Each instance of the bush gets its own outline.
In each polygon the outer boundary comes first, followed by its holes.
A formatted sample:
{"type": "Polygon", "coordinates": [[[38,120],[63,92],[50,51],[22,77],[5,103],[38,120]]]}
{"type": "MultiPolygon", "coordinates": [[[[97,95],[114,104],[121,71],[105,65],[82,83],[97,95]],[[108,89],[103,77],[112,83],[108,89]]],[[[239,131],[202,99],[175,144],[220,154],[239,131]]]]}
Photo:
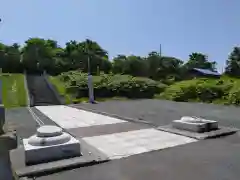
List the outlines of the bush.
{"type": "Polygon", "coordinates": [[[233,83],[233,86],[229,92],[227,99],[229,104],[240,105],[240,83],[239,81],[235,81],[235,83],[233,83]]]}
{"type": "MultiPolygon", "coordinates": [[[[160,93],[166,86],[153,80],[146,78],[135,77],[128,75],[101,74],[100,76],[93,76],[94,93],[95,97],[102,97],[100,98],[119,96],[119,97],[138,98],[152,98],[156,93],[160,93]]],[[[60,79],[65,82],[66,86],[67,92],[72,94],[75,98],[88,97],[88,93],[87,74],[78,72],[71,71],[71,72],[64,73],[60,75],[60,79]]]]}
{"type": "Polygon", "coordinates": [[[232,88],[230,92],[229,93],[228,100],[229,104],[240,105],[240,87],[236,87],[238,88],[232,88]]]}
{"type": "Polygon", "coordinates": [[[217,99],[226,98],[232,86],[232,83],[231,83],[227,81],[220,80],[206,79],[195,79],[193,80],[183,81],[175,84],[166,89],[166,90],[163,95],[166,99],[177,101],[188,101],[195,100],[203,102],[212,102],[217,99]]]}

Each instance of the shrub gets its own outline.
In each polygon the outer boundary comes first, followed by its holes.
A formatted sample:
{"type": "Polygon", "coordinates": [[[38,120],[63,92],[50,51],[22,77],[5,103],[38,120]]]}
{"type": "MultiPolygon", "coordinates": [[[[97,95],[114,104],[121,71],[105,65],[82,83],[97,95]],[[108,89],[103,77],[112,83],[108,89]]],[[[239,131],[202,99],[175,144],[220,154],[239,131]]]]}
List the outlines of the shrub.
{"type": "Polygon", "coordinates": [[[217,99],[225,98],[228,94],[232,86],[232,82],[231,84],[230,81],[217,80],[209,79],[195,79],[193,80],[183,81],[175,84],[166,89],[166,90],[163,95],[167,99],[177,101],[184,101],[197,100],[203,102],[212,102],[217,99]]]}
{"type": "Polygon", "coordinates": [[[230,92],[229,93],[228,100],[229,104],[240,105],[240,87],[236,87],[238,88],[232,88],[230,92]]]}
{"type": "Polygon", "coordinates": [[[229,104],[240,105],[240,83],[239,81],[235,81],[235,84],[234,82],[233,86],[229,92],[227,99],[227,100],[229,104]]]}
{"type": "MultiPolygon", "coordinates": [[[[157,93],[162,92],[165,87],[165,85],[156,82],[156,81],[146,78],[135,77],[128,75],[124,75],[102,74],[99,76],[93,76],[94,94],[97,97],[110,97],[119,96],[131,98],[151,98],[157,93]]],[[[87,97],[88,93],[87,74],[82,73],[78,72],[68,72],[60,75],[60,79],[65,82],[66,86],[67,92],[72,94],[76,98],[87,97]]]]}

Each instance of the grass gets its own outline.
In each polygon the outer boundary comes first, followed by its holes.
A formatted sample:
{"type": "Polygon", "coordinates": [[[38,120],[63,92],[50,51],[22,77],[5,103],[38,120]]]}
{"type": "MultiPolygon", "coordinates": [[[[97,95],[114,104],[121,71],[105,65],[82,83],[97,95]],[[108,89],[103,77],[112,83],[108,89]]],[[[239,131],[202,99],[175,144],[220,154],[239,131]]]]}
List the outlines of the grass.
{"type": "Polygon", "coordinates": [[[65,101],[66,104],[70,104],[72,101],[72,97],[70,93],[69,95],[66,91],[64,83],[57,77],[50,76],[49,79],[49,80],[53,85],[56,89],[60,95],[64,97],[65,101]]]}
{"type": "Polygon", "coordinates": [[[24,83],[24,75],[22,74],[8,74],[4,73],[0,75],[0,79],[2,82],[2,100],[5,107],[5,108],[9,108],[22,106],[26,106],[27,104],[27,100],[24,83]]]}

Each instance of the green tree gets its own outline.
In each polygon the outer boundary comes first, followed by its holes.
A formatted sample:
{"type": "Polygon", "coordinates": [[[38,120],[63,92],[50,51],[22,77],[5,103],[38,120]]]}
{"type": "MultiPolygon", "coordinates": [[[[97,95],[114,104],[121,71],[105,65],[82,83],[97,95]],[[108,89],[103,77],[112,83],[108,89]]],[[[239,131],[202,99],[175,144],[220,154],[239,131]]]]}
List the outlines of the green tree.
{"type": "Polygon", "coordinates": [[[193,52],[195,53],[193,53],[189,55],[189,59],[185,65],[184,63],[184,67],[187,71],[188,70],[195,68],[208,69],[215,71],[216,69],[216,62],[212,62],[208,61],[208,57],[205,55],[201,53],[193,52]]]}
{"type": "Polygon", "coordinates": [[[22,60],[24,68],[28,71],[33,72],[42,72],[45,70],[49,73],[55,74],[55,69],[56,61],[59,61],[59,57],[60,59],[62,55],[61,53],[63,53],[61,48],[58,45],[56,41],[48,39],[48,40],[37,38],[29,38],[25,43],[25,45],[22,50],[23,56],[22,60]]]}
{"type": "Polygon", "coordinates": [[[148,65],[146,59],[143,58],[139,56],[136,56],[132,55],[127,57],[123,55],[119,55],[113,59],[113,65],[112,69],[113,73],[122,74],[127,74],[135,76],[147,76],[148,72],[148,65]]]}
{"type": "Polygon", "coordinates": [[[240,47],[234,47],[234,48],[230,55],[229,56],[227,62],[226,60],[226,64],[225,73],[232,76],[236,76],[239,77],[240,75],[240,47]]]}
{"type": "Polygon", "coordinates": [[[183,63],[182,61],[176,58],[172,57],[164,56],[160,56],[160,54],[156,52],[150,52],[147,58],[148,68],[148,76],[153,79],[165,79],[169,77],[170,76],[176,77],[180,71],[180,68],[183,63]]]}
{"type": "Polygon", "coordinates": [[[118,55],[117,57],[113,58],[112,71],[114,74],[124,74],[125,70],[125,68],[127,57],[124,55],[118,55]]]}
{"type": "Polygon", "coordinates": [[[22,71],[22,68],[20,59],[21,55],[20,51],[20,47],[17,43],[13,43],[15,44],[9,46],[2,44],[0,44],[0,65],[2,69],[3,72],[7,72],[11,73],[20,72],[22,71]]]}
{"type": "Polygon", "coordinates": [[[162,68],[160,68],[162,64],[162,60],[160,54],[154,51],[149,53],[147,58],[146,59],[148,66],[148,76],[153,79],[158,79],[158,74],[160,69],[164,69],[162,68]]]}
{"type": "Polygon", "coordinates": [[[178,79],[180,79],[180,75],[181,67],[183,63],[184,62],[174,57],[164,56],[162,57],[161,58],[160,65],[159,65],[157,73],[157,78],[160,79],[164,79],[173,78],[177,80],[178,79]]]}

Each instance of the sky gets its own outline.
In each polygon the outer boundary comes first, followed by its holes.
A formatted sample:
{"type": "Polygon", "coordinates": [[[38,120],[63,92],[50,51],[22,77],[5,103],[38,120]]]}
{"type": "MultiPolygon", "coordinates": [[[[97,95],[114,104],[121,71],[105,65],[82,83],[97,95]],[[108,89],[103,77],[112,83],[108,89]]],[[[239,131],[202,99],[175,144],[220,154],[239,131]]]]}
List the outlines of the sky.
{"type": "Polygon", "coordinates": [[[0,17],[2,21],[0,24],[0,42],[7,44],[16,43],[23,44],[30,37],[50,38],[58,41],[61,46],[64,46],[67,41],[72,40],[82,41],[88,38],[98,42],[101,46],[109,52],[109,56],[113,57],[119,54],[146,56],[151,51],[159,51],[161,43],[162,49],[162,55],[176,57],[186,61],[190,53],[195,52],[200,52],[206,54],[210,60],[218,62],[218,70],[221,71],[229,54],[232,50],[234,46],[238,46],[240,42],[240,0],[20,0],[0,0],[0,17]]]}

